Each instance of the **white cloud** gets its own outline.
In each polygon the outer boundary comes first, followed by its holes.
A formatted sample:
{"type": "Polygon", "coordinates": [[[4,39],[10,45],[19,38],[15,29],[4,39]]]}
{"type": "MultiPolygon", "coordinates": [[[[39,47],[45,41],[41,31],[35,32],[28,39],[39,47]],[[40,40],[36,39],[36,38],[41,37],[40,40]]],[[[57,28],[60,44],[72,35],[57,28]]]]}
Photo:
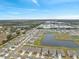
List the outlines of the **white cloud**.
{"type": "Polygon", "coordinates": [[[38,6],[39,6],[39,4],[37,0],[32,0],[32,2],[38,6]]]}
{"type": "Polygon", "coordinates": [[[66,16],[54,16],[54,19],[79,19],[79,15],[68,15],[66,16]]]}
{"type": "Polygon", "coordinates": [[[38,6],[39,6],[38,0],[18,0],[19,2],[24,3],[24,2],[27,3],[31,3],[31,2],[38,6]]]}
{"type": "Polygon", "coordinates": [[[25,16],[27,15],[22,15],[24,16],[20,15],[8,15],[0,16],[0,21],[2,19],[6,19],[4,20],[9,19],[79,19],[79,15],[75,15],[65,16],[54,16],[50,15],[52,16],[47,15],[49,16],[45,15],[39,16],[35,16],[32,14],[33,15],[28,16],[30,15],[25,16]]]}

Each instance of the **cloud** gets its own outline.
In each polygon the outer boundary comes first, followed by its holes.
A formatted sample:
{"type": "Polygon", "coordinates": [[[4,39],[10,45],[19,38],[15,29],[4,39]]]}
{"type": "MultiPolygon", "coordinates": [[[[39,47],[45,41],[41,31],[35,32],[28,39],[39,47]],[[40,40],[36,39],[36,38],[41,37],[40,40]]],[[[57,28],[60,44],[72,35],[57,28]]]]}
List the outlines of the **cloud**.
{"type": "Polygon", "coordinates": [[[37,0],[32,0],[32,1],[35,5],[39,6],[39,4],[37,0]]]}

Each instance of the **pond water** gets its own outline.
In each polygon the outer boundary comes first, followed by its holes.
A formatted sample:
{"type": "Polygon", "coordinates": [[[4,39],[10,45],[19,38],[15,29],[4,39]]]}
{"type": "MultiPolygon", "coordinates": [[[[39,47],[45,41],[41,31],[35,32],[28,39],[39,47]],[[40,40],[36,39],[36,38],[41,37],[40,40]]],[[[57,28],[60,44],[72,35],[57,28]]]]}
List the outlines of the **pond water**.
{"type": "Polygon", "coordinates": [[[63,41],[65,40],[61,41],[55,39],[55,35],[53,34],[46,34],[44,39],[41,43],[41,45],[50,46],[56,46],[61,47],[59,46],[64,47],[75,48],[79,48],[79,45],[76,44],[72,41],[63,41]]]}

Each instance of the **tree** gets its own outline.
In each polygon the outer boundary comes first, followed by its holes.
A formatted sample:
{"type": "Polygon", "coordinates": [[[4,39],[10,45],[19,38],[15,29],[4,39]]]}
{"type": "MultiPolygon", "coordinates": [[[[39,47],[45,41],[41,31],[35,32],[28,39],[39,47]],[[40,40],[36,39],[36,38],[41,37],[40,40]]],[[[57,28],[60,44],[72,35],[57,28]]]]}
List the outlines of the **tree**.
{"type": "Polygon", "coordinates": [[[13,38],[11,34],[9,34],[8,36],[7,34],[7,39],[10,40],[13,38]]]}
{"type": "Polygon", "coordinates": [[[16,33],[18,35],[20,35],[20,30],[17,30],[16,33]]]}

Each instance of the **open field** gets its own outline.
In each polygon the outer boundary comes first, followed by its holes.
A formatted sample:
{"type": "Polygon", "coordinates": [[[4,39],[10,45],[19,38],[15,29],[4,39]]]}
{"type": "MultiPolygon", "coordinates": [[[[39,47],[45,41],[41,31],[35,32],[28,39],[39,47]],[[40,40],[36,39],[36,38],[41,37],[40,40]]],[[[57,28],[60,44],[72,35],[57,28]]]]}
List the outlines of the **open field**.
{"type": "Polygon", "coordinates": [[[57,32],[55,34],[57,40],[69,40],[71,38],[69,34],[67,33],[63,33],[59,32],[61,33],[57,32]]]}
{"type": "Polygon", "coordinates": [[[34,44],[35,45],[39,46],[43,39],[44,39],[45,35],[41,35],[40,38],[35,41],[34,44]]]}
{"type": "Polygon", "coordinates": [[[56,32],[55,35],[57,40],[61,40],[62,41],[66,40],[69,41],[67,40],[72,41],[75,43],[79,45],[79,36],[78,35],[74,36],[69,35],[69,33],[60,33],[56,32]]]}

